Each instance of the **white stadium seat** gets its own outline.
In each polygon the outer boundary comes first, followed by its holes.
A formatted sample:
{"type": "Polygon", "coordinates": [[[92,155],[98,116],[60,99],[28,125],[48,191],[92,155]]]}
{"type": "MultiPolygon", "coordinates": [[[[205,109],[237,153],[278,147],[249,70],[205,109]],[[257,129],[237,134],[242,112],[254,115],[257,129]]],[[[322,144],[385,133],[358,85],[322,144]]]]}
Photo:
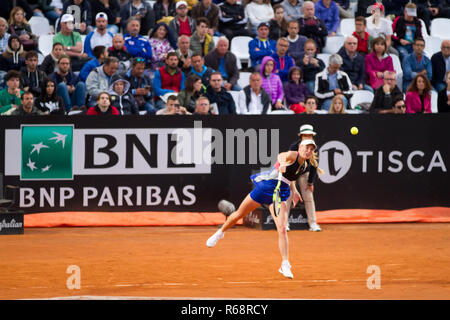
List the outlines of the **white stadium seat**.
{"type": "Polygon", "coordinates": [[[232,90],[228,91],[232,96],[235,103],[236,109],[237,113],[238,112],[239,106],[239,91],[235,91],[232,90]]]}
{"type": "Polygon", "coordinates": [[[317,54],[317,58],[321,60],[325,63],[325,67],[328,67],[329,63],[329,59],[331,55],[330,53],[319,53],[321,54],[317,54]]]}
{"type": "Polygon", "coordinates": [[[355,109],[356,106],[360,103],[370,103],[373,101],[374,95],[375,94],[370,91],[366,90],[357,90],[353,92],[353,95],[351,99],[350,98],[350,103],[351,109],[355,109]]]}
{"type": "Polygon", "coordinates": [[[249,72],[240,72],[239,74],[239,78],[237,83],[242,89],[248,85],[249,85],[249,80],[251,73],[249,72]]]}
{"type": "Polygon", "coordinates": [[[427,37],[429,36],[425,23],[422,19],[418,19],[421,21],[421,25],[422,37],[427,37]]]}
{"type": "Polygon", "coordinates": [[[400,60],[398,56],[393,54],[389,54],[393,61],[393,65],[394,69],[396,72],[397,86],[398,86],[400,90],[402,90],[402,86],[403,76],[402,66],[400,60]]]}
{"type": "Polygon", "coordinates": [[[345,19],[342,19],[340,22],[339,33],[344,36],[348,36],[352,35],[355,30],[355,19],[353,18],[349,18],[345,19]]]}
{"type": "Polygon", "coordinates": [[[44,57],[51,53],[53,44],[53,38],[54,36],[50,34],[51,35],[41,35],[38,40],[38,46],[40,51],[41,51],[44,56],[44,57]]]}
{"type": "Polygon", "coordinates": [[[239,67],[242,62],[248,62],[250,65],[250,59],[249,48],[248,44],[253,38],[246,36],[236,36],[238,37],[234,37],[231,41],[230,47],[230,51],[236,56],[237,60],[239,60],[238,65],[238,69],[242,69],[239,67]]]}
{"type": "Polygon", "coordinates": [[[448,33],[450,30],[450,19],[446,18],[436,18],[431,21],[430,31],[430,35],[433,37],[437,37],[442,39],[442,40],[446,39],[450,39],[450,34],[448,33]]]}
{"type": "Polygon", "coordinates": [[[426,37],[424,38],[425,42],[425,47],[424,51],[427,56],[431,59],[432,55],[437,52],[441,51],[441,47],[442,39],[437,37],[431,36],[430,37],[426,37]]]}
{"type": "Polygon", "coordinates": [[[217,45],[219,38],[218,36],[214,36],[212,37],[214,42],[215,47],[217,47],[217,45]]]}
{"type": "Polygon", "coordinates": [[[431,92],[431,109],[432,113],[437,113],[438,111],[437,105],[438,101],[438,95],[437,91],[433,90],[431,92]]]}
{"type": "Polygon", "coordinates": [[[323,49],[323,53],[328,53],[333,54],[338,52],[340,48],[344,45],[345,39],[345,37],[341,36],[334,36],[332,37],[327,37],[325,46],[323,49]]]}
{"type": "Polygon", "coordinates": [[[44,35],[51,34],[51,28],[48,19],[44,17],[37,16],[33,16],[29,21],[32,33],[38,36],[44,35]]]}
{"type": "Polygon", "coordinates": [[[268,113],[268,114],[273,115],[291,115],[296,113],[292,110],[288,109],[281,109],[279,110],[273,110],[268,113]]]}

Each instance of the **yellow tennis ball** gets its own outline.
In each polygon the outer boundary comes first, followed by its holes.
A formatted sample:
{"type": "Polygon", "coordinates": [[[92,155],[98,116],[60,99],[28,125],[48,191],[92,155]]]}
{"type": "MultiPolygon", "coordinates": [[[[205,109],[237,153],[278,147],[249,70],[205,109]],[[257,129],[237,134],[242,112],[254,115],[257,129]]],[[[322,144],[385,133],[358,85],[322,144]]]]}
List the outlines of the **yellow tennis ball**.
{"type": "Polygon", "coordinates": [[[353,126],[355,127],[352,127],[350,131],[352,135],[357,135],[359,131],[357,127],[353,126]]]}

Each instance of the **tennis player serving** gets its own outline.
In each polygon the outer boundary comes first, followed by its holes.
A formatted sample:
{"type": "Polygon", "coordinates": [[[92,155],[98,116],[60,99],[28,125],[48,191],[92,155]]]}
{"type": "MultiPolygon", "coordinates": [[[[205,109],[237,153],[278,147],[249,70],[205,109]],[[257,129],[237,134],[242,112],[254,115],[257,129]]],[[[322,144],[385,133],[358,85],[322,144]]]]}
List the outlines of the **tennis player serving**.
{"type": "Polygon", "coordinates": [[[290,151],[280,153],[277,158],[278,161],[270,171],[263,172],[251,176],[254,188],[241,203],[237,211],[233,212],[219,230],[207,240],[206,245],[209,247],[214,247],[228,229],[235,225],[239,219],[243,218],[249,213],[259,207],[263,204],[270,205],[269,208],[275,222],[278,233],[278,240],[282,261],[279,271],[286,277],[293,278],[289,261],[289,244],[286,227],[286,221],[288,212],[286,202],[292,191],[294,207],[298,201],[303,201],[295,186],[295,182],[299,177],[303,173],[307,170],[308,163],[306,160],[312,156],[316,148],[315,142],[311,139],[301,141],[297,151],[290,151]],[[279,193],[280,201],[279,215],[275,215],[273,203],[279,193]],[[279,185],[279,172],[283,173],[280,178],[281,182],[279,185]]]}

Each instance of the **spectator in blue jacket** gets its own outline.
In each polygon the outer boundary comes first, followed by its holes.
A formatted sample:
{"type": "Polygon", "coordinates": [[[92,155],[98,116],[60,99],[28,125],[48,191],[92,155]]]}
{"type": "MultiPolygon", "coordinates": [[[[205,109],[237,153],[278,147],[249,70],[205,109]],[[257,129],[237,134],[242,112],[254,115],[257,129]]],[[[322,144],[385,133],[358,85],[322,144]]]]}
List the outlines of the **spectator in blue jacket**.
{"type": "Polygon", "coordinates": [[[406,92],[408,88],[411,81],[419,74],[425,75],[428,79],[432,79],[432,64],[430,59],[423,54],[425,46],[425,42],[423,38],[415,38],[413,45],[413,50],[414,52],[404,58],[402,62],[403,76],[403,91],[406,92]]]}
{"type": "Polygon", "coordinates": [[[315,15],[324,22],[328,30],[328,36],[335,36],[340,23],[339,12],[339,7],[334,1],[330,0],[319,0],[315,5],[315,15]]]}
{"type": "Polygon", "coordinates": [[[127,25],[128,34],[125,34],[124,38],[125,42],[125,46],[127,50],[132,56],[133,58],[140,57],[144,59],[147,66],[151,66],[152,53],[152,49],[149,41],[144,37],[140,35],[140,28],[141,24],[139,18],[130,18],[127,25]]]}
{"type": "Polygon", "coordinates": [[[82,82],[86,82],[86,80],[92,70],[98,67],[103,64],[105,58],[108,57],[108,52],[105,46],[98,46],[94,48],[93,52],[94,56],[92,60],[88,61],[82,68],[79,74],[79,78],[82,82]]]}
{"type": "Polygon", "coordinates": [[[277,49],[276,53],[272,55],[275,61],[275,69],[283,84],[287,82],[288,80],[289,71],[291,67],[295,66],[295,62],[293,58],[287,55],[287,52],[289,48],[289,42],[287,38],[283,37],[277,41],[277,49]]]}
{"type": "Polygon", "coordinates": [[[249,51],[252,67],[256,68],[256,67],[260,65],[262,60],[265,56],[271,56],[276,53],[277,48],[276,41],[269,39],[270,25],[266,22],[264,22],[259,25],[257,30],[258,36],[249,42],[249,51]]]}
{"type": "Polygon", "coordinates": [[[108,22],[108,18],[106,13],[101,12],[97,14],[95,19],[96,29],[87,35],[84,44],[84,52],[90,57],[94,57],[93,50],[96,47],[101,45],[107,48],[112,47],[113,34],[107,30],[108,22]]]}

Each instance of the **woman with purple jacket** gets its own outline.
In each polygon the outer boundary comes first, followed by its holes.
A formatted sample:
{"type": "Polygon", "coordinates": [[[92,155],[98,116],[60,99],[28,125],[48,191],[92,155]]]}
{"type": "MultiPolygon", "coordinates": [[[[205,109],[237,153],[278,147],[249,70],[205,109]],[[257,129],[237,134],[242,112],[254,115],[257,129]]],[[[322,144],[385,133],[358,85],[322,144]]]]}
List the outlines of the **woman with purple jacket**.
{"type": "Polygon", "coordinates": [[[302,82],[302,73],[300,68],[296,66],[290,68],[288,76],[288,81],[285,85],[284,89],[286,101],[287,106],[296,113],[301,113],[305,111],[305,106],[304,104],[306,97],[310,95],[309,91],[306,85],[302,82]]]}
{"type": "Polygon", "coordinates": [[[272,109],[280,109],[284,108],[283,103],[284,97],[284,93],[282,83],[280,77],[276,73],[275,65],[275,61],[271,56],[267,56],[262,59],[261,68],[260,72],[262,77],[262,83],[261,85],[269,95],[272,100],[272,109]]]}

